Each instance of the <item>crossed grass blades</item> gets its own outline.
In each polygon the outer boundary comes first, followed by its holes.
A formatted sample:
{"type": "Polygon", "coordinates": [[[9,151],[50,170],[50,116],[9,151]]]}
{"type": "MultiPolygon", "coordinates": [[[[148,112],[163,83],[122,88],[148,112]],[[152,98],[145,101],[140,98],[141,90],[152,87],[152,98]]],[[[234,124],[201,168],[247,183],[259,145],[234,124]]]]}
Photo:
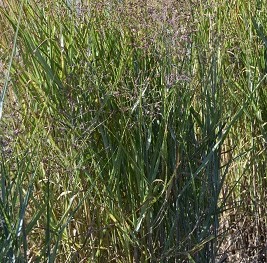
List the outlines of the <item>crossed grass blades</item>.
{"type": "Polygon", "coordinates": [[[265,262],[266,244],[266,123],[267,117],[266,98],[266,8],[262,0],[253,5],[247,1],[205,1],[146,1],[86,1],[73,3],[69,1],[2,1],[0,12],[1,33],[0,37],[1,95],[0,105],[1,113],[1,139],[0,262],[224,262],[265,262]]]}

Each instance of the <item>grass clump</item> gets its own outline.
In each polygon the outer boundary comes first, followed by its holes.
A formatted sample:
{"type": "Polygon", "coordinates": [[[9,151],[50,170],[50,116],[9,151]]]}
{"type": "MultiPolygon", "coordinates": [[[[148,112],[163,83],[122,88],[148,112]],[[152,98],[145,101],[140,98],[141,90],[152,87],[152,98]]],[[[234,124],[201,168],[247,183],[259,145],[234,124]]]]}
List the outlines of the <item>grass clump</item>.
{"type": "Polygon", "coordinates": [[[4,76],[12,76],[5,83],[1,98],[4,108],[0,129],[1,137],[1,188],[0,211],[1,222],[0,259],[7,262],[221,262],[226,258],[233,262],[243,260],[264,260],[265,225],[266,143],[266,84],[264,6],[260,1],[255,5],[239,1],[214,3],[149,1],[145,3],[137,1],[34,2],[21,4],[22,8],[15,2],[3,3],[0,14],[4,30],[0,37],[1,59],[4,76]],[[14,50],[10,56],[9,44],[13,41],[14,50]],[[11,56],[10,68],[6,63],[11,56]]]}

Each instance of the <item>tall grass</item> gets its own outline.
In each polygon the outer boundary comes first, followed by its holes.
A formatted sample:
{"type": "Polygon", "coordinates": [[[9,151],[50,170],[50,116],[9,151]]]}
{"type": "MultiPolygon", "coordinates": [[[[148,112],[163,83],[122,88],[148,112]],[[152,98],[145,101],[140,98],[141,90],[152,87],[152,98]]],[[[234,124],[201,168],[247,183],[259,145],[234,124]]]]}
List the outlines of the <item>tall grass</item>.
{"type": "Polygon", "coordinates": [[[1,122],[1,186],[0,215],[2,224],[0,230],[0,262],[222,262],[227,259],[231,262],[265,262],[265,243],[266,127],[266,33],[263,0],[253,4],[241,1],[198,2],[185,3],[152,1],[145,3],[136,1],[86,1],[76,5],[70,2],[24,2],[21,9],[16,1],[6,3],[0,8],[2,32],[0,39],[3,74],[11,76],[10,89],[6,80],[0,101],[5,105],[1,122]],[[10,42],[18,52],[10,53],[10,42]],[[6,64],[11,56],[10,68],[6,64]]]}

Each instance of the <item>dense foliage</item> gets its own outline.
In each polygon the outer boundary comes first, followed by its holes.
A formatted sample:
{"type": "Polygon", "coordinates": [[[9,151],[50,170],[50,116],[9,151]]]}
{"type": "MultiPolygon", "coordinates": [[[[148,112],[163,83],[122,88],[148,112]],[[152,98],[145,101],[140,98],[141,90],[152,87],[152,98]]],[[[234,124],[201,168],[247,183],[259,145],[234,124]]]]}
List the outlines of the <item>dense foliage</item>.
{"type": "Polygon", "coordinates": [[[267,27],[266,6],[264,1],[196,1],[123,0],[97,1],[14,1],[0,1],[0,80],[1,92],[0,103],[1,177],[0,220],[0,262],[224,262],[266,262],[266,181],[267,99],[266,77],[267,69],[267,27]]]}

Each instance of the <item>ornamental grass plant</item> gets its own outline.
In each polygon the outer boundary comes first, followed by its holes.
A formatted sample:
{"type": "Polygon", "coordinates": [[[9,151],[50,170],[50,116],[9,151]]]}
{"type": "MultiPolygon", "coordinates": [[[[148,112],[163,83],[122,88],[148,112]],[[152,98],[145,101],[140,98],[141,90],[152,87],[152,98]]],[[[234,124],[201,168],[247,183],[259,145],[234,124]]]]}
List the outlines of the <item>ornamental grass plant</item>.
{"type": "Polygon", "coordinates": [[[263,1],[196,1],[123,0],[43,1],[0,1],[0,84],[1,88],[0,107],[1,112],[0,127],[1,152],[0,173],[0,262],[183,262],[207,263],[224,262],[266,262],[266,182],[267,100],[266,76],[267,72],[267,46],[266,7],[263,1]]]}

